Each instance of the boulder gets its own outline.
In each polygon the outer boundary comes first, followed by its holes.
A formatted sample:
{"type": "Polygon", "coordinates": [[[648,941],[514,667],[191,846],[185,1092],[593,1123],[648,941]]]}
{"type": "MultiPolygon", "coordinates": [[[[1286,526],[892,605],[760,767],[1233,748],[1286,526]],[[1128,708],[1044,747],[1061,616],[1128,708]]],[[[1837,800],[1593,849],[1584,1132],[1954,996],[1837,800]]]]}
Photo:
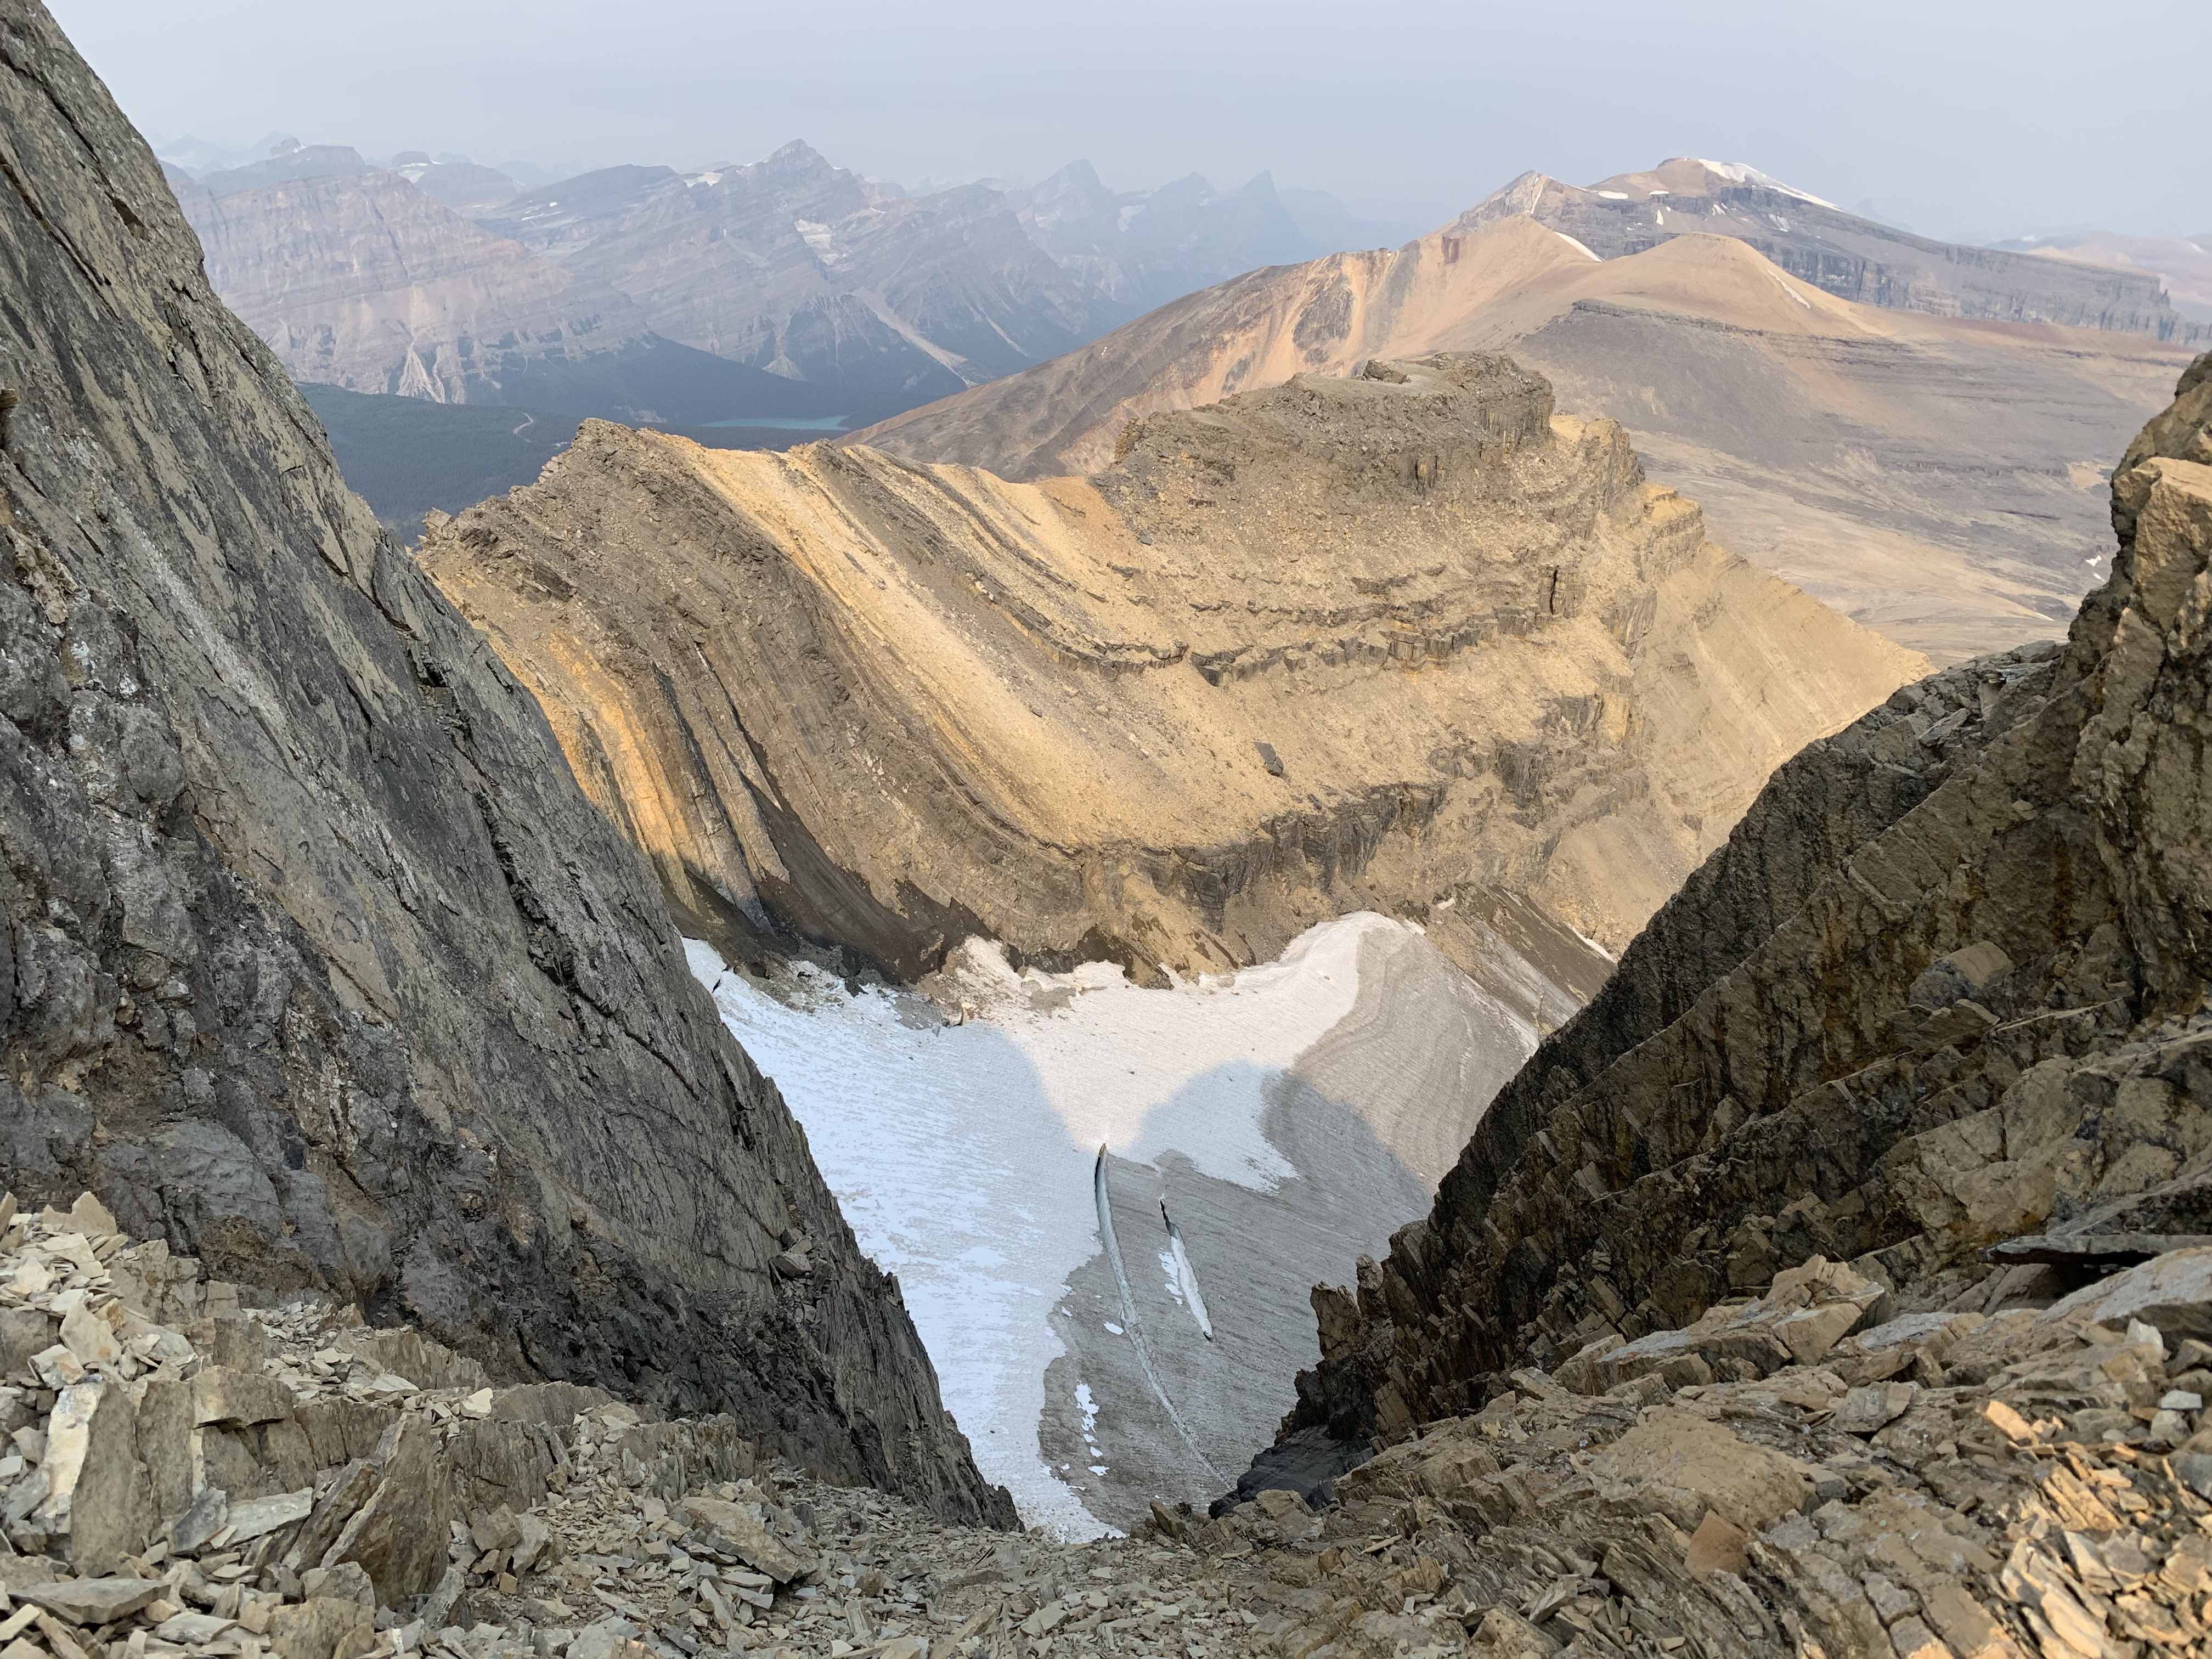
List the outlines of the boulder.
{"type": "Polygon", "coordinates": [[[143,1549],[148,1530],[148,1496],[137,1456],[136,1413],[121,1384],[89,1382],[64,1389],[46,1426],[45,1452],[40,1467],[46,1477],[46,1494],[30,1516],[32,1523],[51,1538],[67,1536],[69,1559],[81,1574],[106,1574],[124,1556],[143,1549]]]}
{"type": "Polygon", "coordinates": [[[221,1365],[202,1370],[191,1379],[193,1421],[196,1425],[218,1425],[243,1426],[288,1419],[293,1414],[294,1396],[282,1383],[264,1376],[250,1374],[221,1365]]]}
{"type": "Polygon", "coordinates": [[[1692,1535],[1710,1513],[1743,1533],[1758,1532],[1782,1516],[1797,1513],[1815,1488],[1816,1478],[1810,1467],[1778,1451],[1743,1440],[1721,1425],[1668,1405],[1655,1408],[1617,1442],[1593,1455],[1590,1472],[1605,1501],[1639,1513],[1658,1512],[1692,1535]]]}
{"type": "Polygon", "coordinates": [[[58,1323],[51,1314],[35,1308],[0,1308],[0,1381],[18,1380],[27,1382],[33,1378],[33,1358],[55,1345],[58,1337],[58,1323]]]}
{"type": "Polygon", "coordinates": [[[708,1547],[742,1560],[781,1583],[793,1581],[814,1569],[812,1559],[776,1536],[743,1504],[698,1495],[683,1500],[683,1512],[708,1539],[708,1547]]]}
{"type": "Polygon", "coordinates": [[[2124,1328],[2136,1319],[2157,1329],[2170,1346],[2185,1340],[2212,1340],[2212,1245],[2171,1251],[2065,1297],[2045,1311],[2044,1323],[2093,1323],[2124,1328]]]}
{"type": "Polygon", "coordinates": [[[445,1573],[451,1506],[449,1486],[439,1463],[439,1438],[435,1427],[421,1417],[409,1416],[395,1423],[380,1443],[374,1460],[380,1473],[376,1492],[357,1510],[325,1558],[329,1565],[356,1561],[368,1573],[382,1604],[397,1607],[403,1598],[432,1591],[445,1573]]]}
{"type": "Polygon", "coordinates": [[[300,1401],[293,1413],[307,1437],[316,1468],[327,1468],[372,1455],[380,1440],[398,1414],[393,1407],[343,1399],[300,1401]]]}
{"type": "Polygon", "coordinates": [[[113,1327],[107,1319],[82,1305],[70,1310],[62,1320],[59,1329],[60,1340],[76,1356],[81,1364],[88,1368],[112,1366],[120,1359],[123,1350],[113,1327]]]}
{"type": "Polygon", "coordinates": [[[270,1632],[270,1649],[276,1659],[357,1659],[374,1645],[374,1610],[352,1599],[326,1596],[279,1608],[272,1618],[270,1632]]]}
{"type": "Polygon", "coordinates": [[[151,1512],[155,1524],[179,1515],[193,1502],[192,1395],[191,1382],[155,1379],[146,1382],[137,1407],[138,1455],[146,1469],[151,1512]]]}

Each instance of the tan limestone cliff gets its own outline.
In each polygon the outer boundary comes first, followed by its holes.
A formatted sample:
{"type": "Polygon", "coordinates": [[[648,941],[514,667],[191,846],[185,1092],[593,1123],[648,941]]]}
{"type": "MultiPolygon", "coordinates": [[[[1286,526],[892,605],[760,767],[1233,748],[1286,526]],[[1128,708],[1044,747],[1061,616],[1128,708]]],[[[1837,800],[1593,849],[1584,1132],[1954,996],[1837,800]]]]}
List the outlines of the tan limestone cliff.
{"type": "Polygon", "coordinates": [[[1916,660],[1705,541],[1695,507],[1646,483],[1619,428],[1553,413],[1549,386],[1501,358],[1439,357],[1291,385],[1140,423],[1095,476],[1024,483],[820,445],[776,455],[702,451],[682,441],[594,423],[536,486],[471,509],[426,539],[422,562],[541,701],[586,788],[652,857],[680,908],[726,935],[781,927],[852,945],[910,975],[974,931],[1045,960],[1106,955],[1146,975],[1265,960],[1314,920],[1364,907],[1443,920],[1459,897],[1514,890],[1616,948],[1723,836],[1778,759],[1888,693],[1916,660]]]}

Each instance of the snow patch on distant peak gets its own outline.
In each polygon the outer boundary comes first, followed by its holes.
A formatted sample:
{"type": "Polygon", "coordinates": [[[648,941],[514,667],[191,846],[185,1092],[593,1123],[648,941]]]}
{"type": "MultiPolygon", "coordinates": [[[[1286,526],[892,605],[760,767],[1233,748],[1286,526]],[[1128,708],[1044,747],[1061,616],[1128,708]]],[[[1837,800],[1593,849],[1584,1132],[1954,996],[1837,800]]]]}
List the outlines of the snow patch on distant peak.
{"type": "Polygon", "coordinates": [[[1553,229],[1553,234],[1594,262],[1601,262],[1600,258],[1589,246],[1576,238],[1553,229]]]}
{"type": "Polygon", "coordinates": [[[1719,162],[1705,158],[1692,158],[1710,171],[1735,183],[1756,185],[1778,191],[1810,203],[1839,211],[1835,204],[1796,188],[1747,164],[1719,162]]]}

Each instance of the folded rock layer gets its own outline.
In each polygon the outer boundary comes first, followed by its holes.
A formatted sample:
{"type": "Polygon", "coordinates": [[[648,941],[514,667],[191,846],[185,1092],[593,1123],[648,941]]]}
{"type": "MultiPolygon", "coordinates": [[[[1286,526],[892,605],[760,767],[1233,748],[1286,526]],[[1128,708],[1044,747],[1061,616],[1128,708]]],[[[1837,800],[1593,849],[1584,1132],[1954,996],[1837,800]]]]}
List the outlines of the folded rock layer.
{"type": "Polygon", "coordinates": [[[1312,377],[1132,428],[1115,461],[1092,476],[1017,484],[971,468],[915,466],[861,447],[744,454],[594,423],[535,486],[474,507],[426,538],[422,562],[544,704],[585,785],[653,858],[677,905],[726,945],[781,928],[849,946],[911,977],[973,932],[1048,963],[1111,957],[1142,975],[1267,960],[1316,920],[1362,908],[1444,921],[1477,892],[1521,892],[1599,941],[1620,946],[1726,830],[1778,760],[1884,696],[1918,661],[1705,542],[1695,507],[1646,483],[1620,428],[1553,413],[1549,385],[1498,356],[1374,363],[1358,379],[1312,377]]]}
{"type": "Polygon", "coordinates": [[[1724,1377],[1749,1353],[1714,1344],[1730,1318],[1719,1306],[1815,1255],[1850,1261],[1905,1312],[1981,1312],[2052,1297],[2109,1236],[2108,1267],[2194,1242],[2212,1229],[2212,1072],[2206,1064],[2206,643],[2212,548],[2212,356],[2198,359],[2115,471],[2116,574],[2084,605],[2063,650],[1987,659],[1923,682],[1782,769],[1734,835],[1629,950],[1612,981],[1498,1096],[1425,1219],[1408,1225],[1352,1294],[1318,1291],[1325,1362],[1302,1379],[1296,1425],[1388,1434],[1482,1405],[1498,1374],[1520,1365],[1610,1367],[1662,1339],[1724,1377]],[[2045,1243],[1987,1258],[1983,1252],[2024,1234],[2045,1243]]]}
{"type": "Polygon", "coordinates": [[[0,580],[0,895],[10,927],[0,938],[0,1182],[28,1199],[94,1189],[125,1231],[193,1254],[215,1274],[270,1292],[315,1287],[389,1322],[407,1318],[507,1376],[619,1383],[637,1400],[732,1413],[766,1443],[807,1463],[913,1493],[951,1515],[1012,1519],[1011,1504],[977,1477],[891,1282],[860,1257],[781,1100],[728,1038],[686,968],[651,874],[578,789],[537,707],[344,488],[316,422],[264,346],[218,303],[155,159],[38,4],[6,0],[0,23],[0,534],[10,557],[0,580]],[[769,1267],[787,1234],[814,1240],[809,1275],[781,1279],[769,1267]]]}

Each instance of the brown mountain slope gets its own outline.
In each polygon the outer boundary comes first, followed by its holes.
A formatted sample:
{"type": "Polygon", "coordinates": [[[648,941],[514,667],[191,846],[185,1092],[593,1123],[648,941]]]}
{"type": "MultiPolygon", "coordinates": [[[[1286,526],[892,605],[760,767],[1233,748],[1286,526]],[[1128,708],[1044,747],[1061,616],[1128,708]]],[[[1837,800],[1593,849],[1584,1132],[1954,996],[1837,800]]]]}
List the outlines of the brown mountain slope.
{"type": "MultiPolygon", "coordinates": [[[[0,0],[0,1188],[33,1206],[95,1190],[119,1224],[272,1300],[303,1289],[433,1333],[507,1376],[611,1384],[665,1407],[728,1413],[793,1459],[909,1493],[949,1516],[1012,1520],[1011,1502],[980,1480],[891,1281],[861,1256],[781,1100],[728,1036],[687,968],[651,873],[580,792],[538,709],[344,486],[314,419],[270,353],[216,298],[155,158],[39,4],[0,0]],[[797,1281],[771,1267],[787,1229],[813,1240],[812,1271],[797,1281]]],[[[115,1383],[99,1413],[129,1480],[131,1401],[115,1383]]]]}
{"type": "Polygon", "coordinates": [[[1723,236],[1741,240],[1802,281],[1838,297],[1867,305],[1938,315],[2133,332],[2185,345],[2212,332],[2176,312],[2154,270],[2040,264],[2010,247],[1950,244],[1855,215],[1742,165],[1675,157],[1650,170],[1623,173],[1581,188],[1535,172],[1524,173],[1442,228],[1461,234],[1511,215],[1528,215],[1610,260],[1685,234],[1723,236]]]}
{"type": "Polygon", "coordinates": [[[1431,235],[1394,252],[1351,254],[1259,272],[1170,305],[1068,356],[879,425],[853,438],[914,459],[957,461],[1033,478],[1102,465],[1127,421],[1311,370],[1342,374],[1371,356],[1505,347],[1553,379],[1568,403],[1599,410],[1627,425],[1654,476],[1699,498],[1720,540],[1894,638],[1943,661],[2045,634],[2094,579],[2100,463],[2160,401],[2186,353],[2138,336],[1950,319],[1859,306],[1791,278],[1739,240],[1685,234],[1643,252],[1602,262],[1529,218],[1514,215],[1461,235],[1431,235]]]}
{"type": "Polygon", "coordinates": [[[1523,893],[1607,945],[1622,945],[1735,819],[1773,763],[1913,673],[1915,659],[1705,542],[1695,507],[1646,483],[1617,427],[1553,415],[1549,386],[1499,358],[1377,363],[1356,380],[1316,376],[1133,428],[1121,459],[1092,477],[1016,484],[967,467],[915,467],[862,447],[739,454],[597,424],[532,488],[477,507],[425,540],[422,562],[545,706],[586,784],[654,859],[678,903],[722,936],[780,926],[857,946],[911,975],[972,931],[1046,959],[1108,956],[1145,974],[1264,960],[1319,917],[1362,908],[1426,915],[1496,889],[1523,893]]]}

